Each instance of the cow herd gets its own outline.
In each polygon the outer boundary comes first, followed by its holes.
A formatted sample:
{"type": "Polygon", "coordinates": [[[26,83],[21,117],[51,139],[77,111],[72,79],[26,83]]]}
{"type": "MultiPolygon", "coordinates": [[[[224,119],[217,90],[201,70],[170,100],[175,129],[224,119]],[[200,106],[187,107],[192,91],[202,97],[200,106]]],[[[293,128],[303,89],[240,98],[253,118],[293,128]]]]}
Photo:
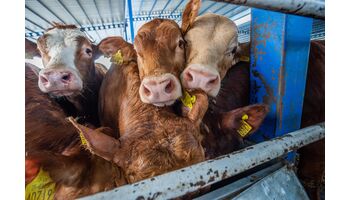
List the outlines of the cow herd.
{"type": "MultiPolygon", "coordinates": [[[[231,20],[223,16],[212,14],[197,16],[201,2],[197,0],[189,0],[183,13],[181,27],[174,21],[166,19],[155,19],[144,24],[137,32],[134,45],[117,36],[106,38],[96,45],[74,25],[55,24],[38,39],[36,44],[26,40],[26,56],[30,57],[40,55],[44,68],[40,69],[29,63],[25,64],[25,145],[26,156],[25,165],[26,199],[36,199],[40,194],[48,199],[73,199],[132,183],[226,154],[246,146],[244,138],[256,131],[269,111],[268,105],[262,104],[249,105],[249,63],[246,59],[249,55],[249,43],[239,45],[237,27],[231,20]],[[102,55],[110,58],[112,64],[108,70],[103,65],[93,62],[102,55]],[[46,173],[46,180],[50,180],[54,187],[40,183],[46,173]]],[[[311,41],[310,55],[302,120],[303,127],[324,121],[324,41],[311,41]]],[[[324,139],[301,149],[298,173],[311,199],[319,199],[319,191],[324,171],[324,139]]]]}

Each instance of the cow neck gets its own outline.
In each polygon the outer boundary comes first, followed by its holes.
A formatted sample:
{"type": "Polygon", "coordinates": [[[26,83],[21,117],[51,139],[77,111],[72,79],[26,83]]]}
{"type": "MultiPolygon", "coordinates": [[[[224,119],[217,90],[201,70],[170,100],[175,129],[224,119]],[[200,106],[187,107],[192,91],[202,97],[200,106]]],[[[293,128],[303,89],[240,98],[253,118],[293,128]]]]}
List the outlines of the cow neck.
{"type": "Polygon", "coordinates": [[[70,97],[66,97],[60,100],[60,104],[67,108],[66,110],[67,114],[78,118],[80,123],[89,123],[95,126],[99,126],[98,111],[98,96],[100,87],[103,79],[103,75],[98,72],[99,71],[94,68],[87,79],[84,83],[83,89],[82,93],[76,96],[70,97]]]}
{"type": "Polygon", "coordinates": [[[130,64],[123,70],[124,76],[123,76],[126,86],[123,92],[128,95],[124,95],[123,100],[121,105],[120,114],[126,117],[121,120],[120,129],[120,136],[128,135],[130,132],[133,137],[139,137],[138,133],[145,135],[153,130],[164,116],[169,116],[176,117],[172,107],[157,107],[153,105],[144,103],[141,100],[139,94],[139,88],[141,84],[137,63],[131,65],[130,64]]]}

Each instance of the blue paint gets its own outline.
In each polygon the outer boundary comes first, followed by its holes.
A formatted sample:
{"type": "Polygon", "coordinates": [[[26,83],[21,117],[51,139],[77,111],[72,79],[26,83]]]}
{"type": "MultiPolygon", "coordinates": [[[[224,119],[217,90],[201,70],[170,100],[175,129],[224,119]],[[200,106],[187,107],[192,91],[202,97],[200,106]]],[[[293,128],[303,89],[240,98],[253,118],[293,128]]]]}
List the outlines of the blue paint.
{"type": "Polygon", "coordinates": [[[260,129],[248,139],[259,142],[276,137],[295,130],[300,129],[301,118],[307,70],[310,42],[310,37],[313,19],[292,15],[283,14],[275,12],[252,8],[251,11],[252,18],[251,25],[251,50],[250,58],[251,62],[250,66],[251,74],[251,103],[267,103],[270,107],[270,111],[260,129]]]}
{"type": "Polygon", "coordinates": [[[130,31],[131,37],[130,35],[131,39],[132,44],[134,41],[134,29],[133,18],[132,7],[131,0],[127,0],[129,15],[130,31]]]}

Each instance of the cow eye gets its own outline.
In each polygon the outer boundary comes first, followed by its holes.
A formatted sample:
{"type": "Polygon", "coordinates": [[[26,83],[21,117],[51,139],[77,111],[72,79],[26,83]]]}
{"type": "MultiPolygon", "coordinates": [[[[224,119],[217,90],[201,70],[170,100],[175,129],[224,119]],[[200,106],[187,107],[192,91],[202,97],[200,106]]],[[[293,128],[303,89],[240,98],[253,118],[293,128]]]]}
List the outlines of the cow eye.
{"type": "Polygon", "coordinates": [[[237,46],[235,46],[231,52],[233,54],[235,54],[237,50],[237,46]]]}
{"type": "Polygon", "coordinates": [[[92,56],[92,50],[93,49],[87,48],[84,50],[86,51],[84,52],[90,56],[92,56]]]}
{"type": "Polygon", "coordinates": [[[186,44],[187,43],[183,40],[179,40],[179,47],[182,49],[184,49],[186,44]]]}

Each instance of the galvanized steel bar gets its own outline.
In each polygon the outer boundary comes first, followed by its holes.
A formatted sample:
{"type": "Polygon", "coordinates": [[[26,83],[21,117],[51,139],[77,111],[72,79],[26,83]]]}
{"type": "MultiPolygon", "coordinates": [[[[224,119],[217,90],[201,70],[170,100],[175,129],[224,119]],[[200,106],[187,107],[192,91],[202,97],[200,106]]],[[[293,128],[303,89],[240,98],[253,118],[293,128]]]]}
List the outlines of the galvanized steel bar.
{"type": "Polygon", "coordinates": [[[185,0],[181,0],[177,5],[171,12],[170,15],[172,15],[179,7],[184,1],[185,0]]]}
{"type": "Polygon", "coordinates": [[[149,10],[148,16],[148,18],[151,14],[158,0],[154,0],[153,4],[150,11],[149,10]]]}
{"type": "Polygon", "coordinates": [[[66,23],[66,22],[62,19],[54,12],[45,4],[41,0],[37,0],[39,4],[40,4],[45,8],[53,15],[63,23],[67,24],[66,23]]]}
{"type": "Polygon", "coordinates": [[[39,14],[30,8],[26,5],[25,6],[26,10],[27,9],[34,14],[44,21],[51,25],[54,25],[52,23],[39,14]]]}
{"type": "Polygon", "coordinates": [[[159,18],[163,13],[164,11],[171,1],[172,0],[168,0],[165,5],[161,11],[159,15],[159,18]]]}
{"type": "Polygon", "coordinates": [[[323,1],[313,0],[216,0],[214,1],[221,2],[225,2],[234,4],[239,5],[252,7],[257,8],[274,11],[290,14],[300,15],[314,18],[323,19],[325,18],[325,4],[323,1]]]}
{"type": "Polygon", "coordinates": [[[83,27],[76,18],[73,14],[74,13],[71,13],[63,2],[61,2],[61,0],[56,1],[61,5],[64,9],[77,23],[77,25],[78,23],[81,29],[83,27]]]}
{"type": "Polygon", "coordinates": [[[231,177],[245,171],[267,162],[273,159],[284,155],[289,152],[321,139],[325,137],[324,123],[312,126],[287,134],[282,137],[276,138],[272,140],[260,143],[232,153],[210,160],[177,170],[158,176],[132,184],[119,187],[110,191],[99,193],[82,199],[158,199],[168,199],[178,197],[215,183],[226,178],[231,177]]]}

